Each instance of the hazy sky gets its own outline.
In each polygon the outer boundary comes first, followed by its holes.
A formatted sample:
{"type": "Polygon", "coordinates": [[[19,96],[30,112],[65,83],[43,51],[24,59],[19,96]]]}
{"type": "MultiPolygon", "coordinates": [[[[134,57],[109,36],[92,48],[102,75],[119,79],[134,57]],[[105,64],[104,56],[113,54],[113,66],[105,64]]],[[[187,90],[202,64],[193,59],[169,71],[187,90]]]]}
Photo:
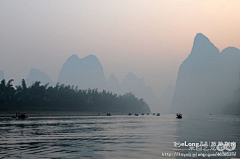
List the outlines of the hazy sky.
{"type": "Polygon", "coordinates": [[[240,49],[240,0],[235,0],[8,0],[0,0],[0,70],[4,70],[6,79],[13,78],[18,81],[23,78],[26,78],[31,68],[36,68],[48,74],[55,83],[62,65],[70,55],[76,54],[81,58],[91,54],[96,55],[100,61],[104,69],[106,81],[113,71],[121,82],[128,72],[132,72],[139,77],[144,77],[147,85],[151,86],[157,95],[159,96],[168,84],[175,84],[179,66],[188,55],[190,53],[195,35],[200,32],[205,35],[221,50],[229,46],[234,46],[240,49]]]}

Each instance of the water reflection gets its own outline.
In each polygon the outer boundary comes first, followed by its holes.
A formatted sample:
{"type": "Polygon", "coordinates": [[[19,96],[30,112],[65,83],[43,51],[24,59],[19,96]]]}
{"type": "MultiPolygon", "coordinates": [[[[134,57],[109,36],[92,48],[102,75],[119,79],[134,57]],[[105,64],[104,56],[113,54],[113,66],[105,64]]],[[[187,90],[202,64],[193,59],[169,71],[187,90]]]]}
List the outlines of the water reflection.
{"type": "MultiPolygon", "coordinates": [[[[210,115],[207,115],[203,116],[191,116],[185,117],[180,121],[176,123],[176,125],[177,129],[175,133],[177,137],[176,141],[182,143],[186,141],[188,143],[197,143],[208,141],[208,146],[212,142],[216,141],[217,143],[222,141],[223,142],[227,141],[228,142],[235,142],[240,143],[240,137],[239,133],[240,129],[240,117],[236,116],[230,116],[210,115]]],[[[193,150],[194,145],[192,148],[187,146],[188,147],[184,147],[176,148],[176,152],[179,152],[183,154],[192,153],[197,153],[212,154],[218,152],[216,151],[211,150],[210,146],[208,147],[202,148],[204,149],[198,148],[196,151],[196,146],[193,150]]],[[[235,151],[237,155],[236,157],[240,157],[240,150],[237,146],[237,150],[235,151]]],[[[220,158],[232,158],[230,157],[208,157],[206,158],[215,158],[213,159],[220,158]]],[[[185,158],[187,157],[179,157],[179,156],[175,158],[187,159],[185,158]]],[[[206,157],[201,157],[205,159],[206,157]]],[[[196,158],[202,158],[198,157],[196,158]]]]}
{"type": "Polygon", "coordinates": [[[154,158],[170,158],[161,155],[165,152],[175,152],[173,145],[174,141],[189,141],[216,140],[229,140],[239,141],[239,118],[228,117],[224,118],[218,116],[186,117],[180,120],[176,119],[174,115],[161,115],[160,117],[152,116],[126,116],[111,116],[107,117],[95,116],[97,117],[69,116],[41,117],[32,117],[25,120],[20,120],[5,118],[0,118],[0,156],[3,158],[154,158]]]}

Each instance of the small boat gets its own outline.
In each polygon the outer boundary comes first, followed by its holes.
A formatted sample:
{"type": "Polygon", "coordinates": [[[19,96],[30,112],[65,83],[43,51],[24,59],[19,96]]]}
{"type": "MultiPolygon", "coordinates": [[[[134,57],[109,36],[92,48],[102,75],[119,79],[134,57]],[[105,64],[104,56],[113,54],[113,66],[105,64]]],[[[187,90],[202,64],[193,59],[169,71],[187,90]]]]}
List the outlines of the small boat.
{"type": "Polygon", "coordinates": [[[137,112],[136,114],[135,112],[135,116],[138,116],[137,112]]]}
{"type": "Polygon", "coordinates": [[[156,116],[160,116],[160,112],[159,114],[158,112],[156,116]]]}
{"type": "Polygon", "coordinates": [[[140,114],[143,115],[144,115],[144,113],[140,114]]]}
{"type": "Polygon", "coordinates": [[[152,114],[155,115],[155,113],[152,114]]]}
{"type": "Polygon", "coordinates": [[[131,114],[133,113],[128,113],[129,116],[133,115],[131,114]]]}
{"type": "Polygon", "coordinates": [[[24,112],[17,112],[15,116],[12,116],[12,118],[20,119],[24,119],[29,117],[26,115],[28,113],[24,112]]]}
{"type": "Polygon", "coordinates": [[[109,113],[107,113],[107,116],[111,116],[111,114],[109,113]]]}
{"type": "Polygon", "coordinates": [[[182,114],[178,113],[176,114],[176,118],[181,119],[182,119],[182,114]]]}

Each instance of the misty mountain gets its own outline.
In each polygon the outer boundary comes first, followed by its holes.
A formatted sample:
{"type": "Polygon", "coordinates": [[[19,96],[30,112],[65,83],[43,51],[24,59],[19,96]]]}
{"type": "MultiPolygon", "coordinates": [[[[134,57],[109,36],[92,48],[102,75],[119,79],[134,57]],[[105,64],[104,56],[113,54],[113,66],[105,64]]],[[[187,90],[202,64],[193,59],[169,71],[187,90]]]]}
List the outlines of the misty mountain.
{"type": "Polygon", "coordinates": [[[49,86],[52,86],[53,84],[52,80],[51,79],[48,75],[41,71],[37,69],[32,68],[30,71],[28,76],[26,80],[26,84],[29,86],[36,82],[36,81],[40,81],[41,83],[41,84],[45,85],[45,84],[49,83],[49,86]]]}
{"type": "Polygon", "coordinates": [[[119,86],[119,82],[117,78],[113,72],[110,76],[108,83],[109,86],[114,87],[119,86]]]}
{"type": "Polygon", "coordinates": [[[105,87],[106,83],[104,75],[103,68],[101,64],[96,56],[92,55],[87,56],[81,59],[76,55],[72,55],[72,56],[68,58],[66,62],[63,65],[58,78],[58,82],[61,84],[78,86],[79,89],[83,89],[94,88],[102,89],[105,87]]]}
{"type": "MultiPolygon", "coordinates": [[[[150,90],[152,89],[146,85],[143,78],[141,78],[141,79],[137,77],[137,76],[130,72],[129,72],[121,83],[126,91],[129,92],[133,92],[131,91],[146,89],[146,88],[150,90]]],[[[143,93],[145,92],[140,92],[143,93]]]]}
{"type": "Polygon", "coordinates": [[[175,87],[172,85],[168,85],[162,94],[161,97],[160,106],[161,104],[161,112],[168,113],[170,111],[173,98],[174,92],[175,87]]]}
{"type": "Polygon", "coordinates": [[[131,92],[137,96],[135,97],[142,98],[146,101],[150,108],[152,112],[158,111],[161,110],[160,107],[159,102],[156,96],[150,87],[147,86],[143,78],[139,78],[135,75],[133,73],[129,72],[126,76],[122,82],[119,82],[116,76],[112,73],[110,76],[107,87],[105,88],[108,90],[118,94],[123,94],[131,92]]]}
{"type": "Polygon", "coordinates": [[[191,52],[187,59],[181,64],[179,69],[177,81],[172,104],[172,112],[195,113],[216,113],[220,112],[223,107],[228,103],[232,101],[235,91],[239,84],[240,58],[240,52],[237,48],[231,47],[226,48],[220,53],[218,49],[213,45],[207,37],[200,33],[195,36],[193,47],[191,52]]]}
{"type": "Polygon", "coordinates": [[[159,102],[156,96],[151,88],[147,86],[143,78],[138,78],[137,76],[130,72],[130,74],[129,72],[121,83],[122,87],[123,88],[125,92],[131,92],[135,94],[138,98],[143,98],[148,104],[152,112],[155,112],[160,110],[160,107],[159,102]]]}
{"type": "Polygon", "coordinates": [[[232,114],[236,115],[240,115],[240,71],[239,74],[239,87],[236,89],[234,97],[231,103],[227,104],[223,109],[222,112],[225,114],[229,114],[233,115],[232,114]]]}
{"type": "Polygon", "coordinates": [[[5,77],[4,78],[4,73],[1,69],[0,72],[0,80],[4,79],[5,77]]]}
{"type": "Polygon", "coordinates": [[[113,72],[110,76],[105,89],[109,91],[113,92],[117,94],[121,94],[128,93],[122,86],[121,82],[119,82],[117,78],[113,72]]]}
{"type": "Polygon", "coordinates": [[[81,59],[77,55],[73,55],[67,59],[67,61],[63,65],[58,78],[58,82],[61,84],[78,86],[79,89],[86,89],[90,88],[92,89],[97,88],[101,90],[105,89],[106,90],[114,93],[123,95],[127,93],[131,92],[136,95],[137,98],[143,98],[147,103],[152,110],[157,110],[160,106],[156,96],[150,87],[146,85],[143,78],[141,79],[132,73],[128,73],[122,82],[119,82],[116,76],[112,73],[107,83],[105,80],[103,68],[100,62],[96,56],[92,55],[87,56],[81,59]]]}

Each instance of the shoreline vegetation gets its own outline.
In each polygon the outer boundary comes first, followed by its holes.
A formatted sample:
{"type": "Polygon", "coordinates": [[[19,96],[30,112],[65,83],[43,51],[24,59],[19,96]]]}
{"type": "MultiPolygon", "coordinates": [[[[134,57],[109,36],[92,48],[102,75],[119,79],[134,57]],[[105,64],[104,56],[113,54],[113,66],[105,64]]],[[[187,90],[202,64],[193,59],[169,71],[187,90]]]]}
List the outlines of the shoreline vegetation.
{"type": "Polygon", "coordinates": [[[21,85],[15,86],[12,85],[13,79],[12,79],[7,82],[3,79],[0,84],[0,112],[27,111],[70,111],[87,112],[91,112],[91,114],[106,112],[116,112],[123,113],[136,112],[149,113],[150,111],[149,107],[143,98],[139,99],[135,97],[134,93],[127,93],[123,95],[118,95],[111,92],[105,90],[99,91],[96,89],[81,90],[74,86],[59,84],[59,83],[55,86],[41,85],[41,83],[37,81],[30,86],[27,86],[25,81],[23,78],[21,85]]]}

